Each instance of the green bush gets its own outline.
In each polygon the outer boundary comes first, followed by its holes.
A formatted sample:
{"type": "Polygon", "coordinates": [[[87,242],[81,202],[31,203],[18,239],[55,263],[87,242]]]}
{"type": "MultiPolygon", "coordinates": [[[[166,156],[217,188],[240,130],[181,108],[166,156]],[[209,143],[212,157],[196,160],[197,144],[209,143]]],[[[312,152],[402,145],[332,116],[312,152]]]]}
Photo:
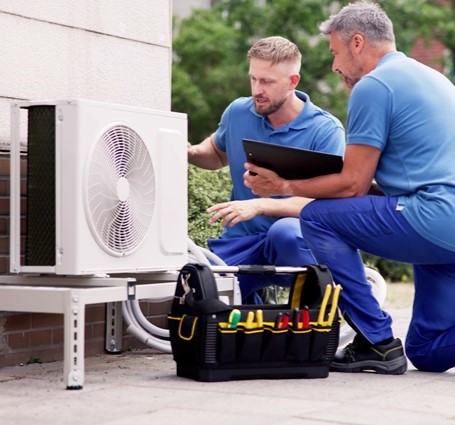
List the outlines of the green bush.
{"type": "Polygon", "coordinates": [[[383,276],[386,281],[393,282],[409,282],[413,280],[413,273],[411,264],[393,261],[362,252],[362,257],[365,265],[376,270],[383,276]]]}
{"type": "Polygon", "coordinates": [[[229,170],[226,168],[214,171],[205,170],[189,165],[188,172],[188,212],[189,226],[188,233],[190,239],[199,246],[203,247],[207,247],[207,239],[218,237],[222,231],[222,227],[219,223],[211,224],[208,222],[210,215],[206,212],[207,208],[217,203],[224,202],[229,200],[232,186],[229,170]]]}

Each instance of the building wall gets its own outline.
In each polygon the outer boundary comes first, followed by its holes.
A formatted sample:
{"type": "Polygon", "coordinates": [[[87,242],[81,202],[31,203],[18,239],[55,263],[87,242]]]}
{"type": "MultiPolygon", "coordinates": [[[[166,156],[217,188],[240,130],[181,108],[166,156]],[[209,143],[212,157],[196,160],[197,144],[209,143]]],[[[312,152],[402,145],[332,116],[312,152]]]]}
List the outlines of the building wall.
{"type": "MultiPolygon", "coordinates": [[[[170,111],[171,99],[172,32],[172,0],[0,0],[0,32],[2,59],[0,70],[0,169],[0,273],[7,273],[9,265],[9,187],[10,103],[19,100],[68,99],[82,98],[170,111]]],[[[33,361],[50,361],[63,359],[63,315],[0,312],[0,367],[33,361]]],[[[86,355],[104,352],[105,304],[86,307],[86,355]]],[[[163,314],[168,311],[168,305],[160,306],[143,303],[144,314],[157,324],[163,325],[163,314]]],[[[141,343],[126,334],[123,339],[123,347],[141,347],[141,343]]],[[[23,182],[25,187],[26,153],[21,164],[23,182]]]]}
{"type": "Polygon", "coordinates": [[[417,60],[435,69],[440,72],[445,72],[444,63],[445,55],[447,54],[446,49],[442,42],[436,39],[434,39],[429,42],[428,43],[421,39],[416,40],[411,52],[411,56],[417,60]]]}
{"type": "Polygon", "coordinates": [[[170,110],[171,60],[172,35],[171,30],[171,0],[58,0],[0,0],[0,38],[2,42],[2,63],[0,73],[0,143],[9,145],[9,105],[12,100],[27,100],[83,98],[166,110],[170,110]]]}

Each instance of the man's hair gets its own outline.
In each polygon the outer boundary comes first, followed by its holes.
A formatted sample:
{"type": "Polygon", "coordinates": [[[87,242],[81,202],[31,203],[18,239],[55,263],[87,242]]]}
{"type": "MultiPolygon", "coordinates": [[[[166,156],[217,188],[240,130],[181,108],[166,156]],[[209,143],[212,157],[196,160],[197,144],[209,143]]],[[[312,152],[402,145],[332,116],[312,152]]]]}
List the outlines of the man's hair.
{"type": "Polygon", "coordinates": [[[320,24],[319,29],[323,35],[328,35],[333,31],[338,33],[342,42],[346,44],[349,42],[354,34],[362,34],[368,42],[374,45],[380,45],[384,43],[390,43],[395,44],[395,38],[393,28],[393,23],[383,10],[379,5],[368,1],[360,1],[355,3],[350,3],[346,6],[342,8],[339,12],[320,24]]]}
{"type": "Polygon", "coordinates": [[[249,50],[247,54],[248,60],[252,58],[260,59],[269,61],[273,64],[285,63],[285,62],[296,65],[296,73],[300,72],[301,60],[301,54],[296,44],[280,36],[273,36],[265,38],[256,41],[249,50]]]}

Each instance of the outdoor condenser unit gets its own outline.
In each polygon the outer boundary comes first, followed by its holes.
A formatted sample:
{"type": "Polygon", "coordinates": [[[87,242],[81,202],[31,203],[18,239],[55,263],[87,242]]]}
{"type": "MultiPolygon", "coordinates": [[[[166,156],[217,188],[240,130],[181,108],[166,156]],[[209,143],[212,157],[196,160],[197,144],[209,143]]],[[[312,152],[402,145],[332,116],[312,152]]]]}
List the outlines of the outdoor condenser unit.
{"type": "Polygon", "coordinates": [[[187,260],[187,119],[185,114],[83,100],[42,101],[13,103],[11,111],[11,201],[10,272],[15,273],[46,273],[62,275],[84,275],[104,273],[146,272],[181,268],[187,260]],[[21,146],[27,145],[26,180],[21,199],[21,146]]]}

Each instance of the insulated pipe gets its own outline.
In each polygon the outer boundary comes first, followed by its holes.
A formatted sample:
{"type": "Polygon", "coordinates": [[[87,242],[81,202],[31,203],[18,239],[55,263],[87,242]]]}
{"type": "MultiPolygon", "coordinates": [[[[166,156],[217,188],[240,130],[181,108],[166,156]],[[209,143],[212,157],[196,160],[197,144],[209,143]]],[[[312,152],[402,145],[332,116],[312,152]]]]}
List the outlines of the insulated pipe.
{"type": "Polygon", "coordinates": [[[207,258],[202,251],[202,248],[198,246],[190,239],[188,239],[188,250],[193,254],[197,261],[198,262],[205,264],[209,264],[209,262],[207,258]]]}
{"type": "Polygon", "coordinates": [[[142,311],[139,304],[139,300],[132,300],[130,302],[133,314],[141,326],[143,328],[147,331],[154,335],[160,336],[162,337],[169,338],[169,329],[163,329],[153,324],[147,320],[142,311]]]}
{"type": "Polygon", "coordinates": [[[164,341],[146,332],[139,326],[135,323],[135,319],[131,316],[126,302],[122,302],[122,308],[123,316],[127,325],[126,331],[135,337],[149,347],[149,348],[153,348],[166,353],[172,353],[172,349],[169,341],[164,341]]]}
{"type": "MultiPolygon", "coordinates": [[[[137,299],[133,301],[123,302],[122,307],[123,316],[127,324],[127,332],[134,336],[149,347],[168,353],[172,352],[171,346],[169,341],[165,341],[155,336],[156,335],[163,337],[169,338],[169,330],[159,328],[148,321],[143,314],[137,299]]],[[[196,261],[206,264],[209,264],[209,258],[213,260],[215,263],[224,264],[221,259],[209,251],[196,245],[191,239],[188,239],[188,249],[194,257],[196,261]]]]}

